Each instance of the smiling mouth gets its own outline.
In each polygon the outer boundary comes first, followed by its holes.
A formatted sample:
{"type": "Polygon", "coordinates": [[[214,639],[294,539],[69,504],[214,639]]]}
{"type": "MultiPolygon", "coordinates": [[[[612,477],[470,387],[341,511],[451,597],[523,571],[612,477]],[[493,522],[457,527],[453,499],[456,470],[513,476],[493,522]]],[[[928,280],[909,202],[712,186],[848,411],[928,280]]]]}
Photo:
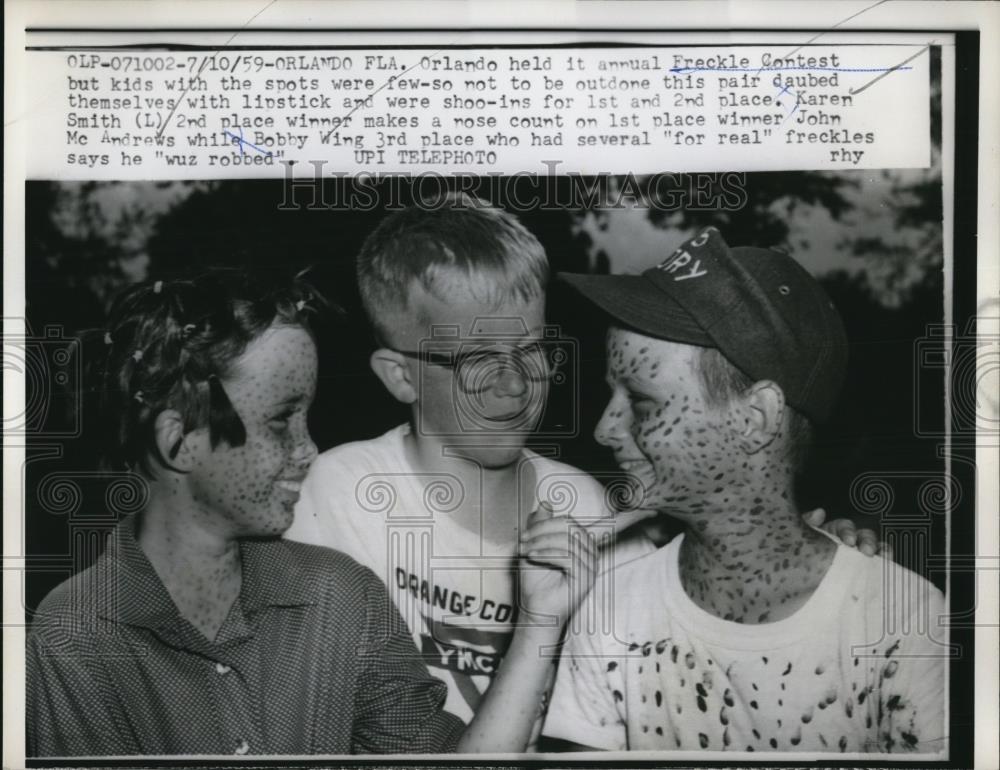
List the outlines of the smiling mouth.
{"type": "Polygon", "coordinates": [[[520,410],[494,415],[485,414],[480,416],[486,421],[492,423],[507,423],[520,421],[524,421],[528,418],[523,409],[518,409],[520,410]]]}

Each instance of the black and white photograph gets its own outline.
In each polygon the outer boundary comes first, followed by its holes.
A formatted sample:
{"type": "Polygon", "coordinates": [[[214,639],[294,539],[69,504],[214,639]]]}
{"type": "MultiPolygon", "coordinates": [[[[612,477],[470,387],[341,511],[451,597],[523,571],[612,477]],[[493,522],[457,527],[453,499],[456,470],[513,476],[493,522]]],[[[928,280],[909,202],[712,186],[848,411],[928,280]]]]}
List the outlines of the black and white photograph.
{"type": "Polygon", "coordinates": [[[78,22],[27,25],[25,54],[59,90],[38,101],[18,179],[20,253],[5,253],[5,391],[4,458],[5,588],[5,669],[20,668],[16,688],[5,673],[5,725],[21,737],[8,766],[336,765],[384,754],[386,765],[658,764],[990,767],[995,759],[996,611],[996,463],[998,409],[996,223],[983,227],[981,205],[997,198],[980,146],[984,69],[980,33],[946,21],[895,37],[876,10],[824,2],[825,20],[777,32],[717,20],[708,28],[624,17],[560,30],[484,20],[482,30],[351,24],[326,5],[322,30],[267,22],[266,2],[256,25],[170,24],[146,33],[78,22]]]}

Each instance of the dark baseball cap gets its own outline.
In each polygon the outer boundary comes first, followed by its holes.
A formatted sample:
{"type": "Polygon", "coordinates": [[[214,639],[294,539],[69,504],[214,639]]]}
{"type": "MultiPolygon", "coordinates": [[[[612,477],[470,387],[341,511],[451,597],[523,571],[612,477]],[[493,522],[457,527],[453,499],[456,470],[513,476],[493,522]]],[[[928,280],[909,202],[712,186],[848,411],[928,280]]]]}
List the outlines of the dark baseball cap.
{"type": "Polygon", "coordinates": [[[831,414],[846,376],[847,341],[842,319],[819,283],[789,255],[774,250],[752,247],[729,247],[717,229],[711,226],[677,248],[665,261],[639,275],[598,275],[559,273],[560,277],[612,317],[616,323],[654,338],[717,349],[737,368],[756,381],[772,380],[782,388],[787,402],[817,423],[825,421],[831,414]]]}

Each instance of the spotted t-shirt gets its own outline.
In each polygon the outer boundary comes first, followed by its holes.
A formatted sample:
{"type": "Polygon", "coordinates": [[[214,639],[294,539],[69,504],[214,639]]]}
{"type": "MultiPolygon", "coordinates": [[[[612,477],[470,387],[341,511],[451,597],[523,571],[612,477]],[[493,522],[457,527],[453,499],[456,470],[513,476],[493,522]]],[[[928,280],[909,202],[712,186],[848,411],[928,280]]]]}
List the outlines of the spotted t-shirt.
{"type": "Polygon", "coordinates": [[[614,627],[601,634],[571,634],[564,651],[543,734],[602,750],[680,750],[878,753],[896,752],[935,753],[945,750],[945,634],[936,626],[944,611],[942,594],[927,581],[889,561],[839,546],[828,572],[806,604],[791,616],[773,623],[749,625],[725,621],[699,608],[683,591],[677,564],[682,535],[660,550],[620,568],[614,573],[614,627]]]}

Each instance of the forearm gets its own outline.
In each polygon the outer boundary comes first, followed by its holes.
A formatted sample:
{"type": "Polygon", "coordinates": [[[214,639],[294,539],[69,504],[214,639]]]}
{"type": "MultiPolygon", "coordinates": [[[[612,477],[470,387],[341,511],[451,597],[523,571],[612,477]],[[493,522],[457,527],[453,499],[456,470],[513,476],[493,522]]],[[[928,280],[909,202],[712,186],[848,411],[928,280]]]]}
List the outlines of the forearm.
{"type": "Polygon", "coordinates": [[[520,625],[516,631],[499,670],[482,699],[475,715],[463,734],[456,750],[460,753],[516,753],[525,751],[556,659],[552,654],[552,649],[561,640],[562,628],[520,625]]]}

